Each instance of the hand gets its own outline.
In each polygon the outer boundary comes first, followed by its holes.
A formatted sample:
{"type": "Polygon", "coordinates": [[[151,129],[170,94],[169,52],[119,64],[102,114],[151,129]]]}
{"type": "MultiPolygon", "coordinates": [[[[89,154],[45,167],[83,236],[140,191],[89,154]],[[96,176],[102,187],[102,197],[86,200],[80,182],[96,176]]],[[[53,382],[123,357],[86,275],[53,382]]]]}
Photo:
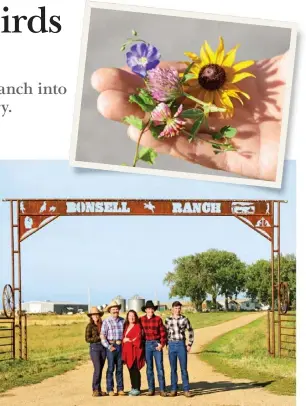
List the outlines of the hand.
{"type": "Polygon", "coordinates": [[[126,338],[123,339],[123,343],[130,342],[132,341],[130,339],[126,337],[126,338]]]}
{"type": "MultiPolygon", "coordinates": [[[[234,118],[222,120],[215,115],[209,117],[210,130],[219,129],[224,125],[230,125],[237,128],[238,132],[232,142],[238,151],[215,155],[210,144],[202,140],[211,140],[211,136],[203,131],[198,134],[198,138],[192,143],[188,142],[187,136],[182,135],[169,139],[155,140],[149,131],[145,132],[141,139],[141,145],[154,148],[158,153],[165,154],[207,167],[222,170],[257,179],[275,181],[281,128],[283,95],[286,84],[286,54],[269,59],[258,61],[248,70],[256,75],[256,78],[247,78],[239,83],[239,87],[251,96],[251,100],[245,100],[243,107],[238,101],[231,99],[235,107],[234,118]]],[[[133,115],[143,118],[145,114],[136,104],[132,104],[128,101],[129,95],[135,93],[137,88],[145,86],[142,78],[130,72],[129,68],[120,69],[114,68],[101,68],[92,75],[92,85],[99,93],[97,106],[100,113],[109,119],[121,122],[124,116],[133,115]]],[[[160,62],[159,67],[174,66],[180,73],[186,69],[186,64],[175,62],[160,62]]],[[[140,132],[135,128],[130,126],[127,131],[131,139],[138,142],[140,132]]]]}
{"type": "Polygon", "coordinates": [[[162,344],[161,346],[160,342],[156,348],[157,351],[161,351],[162,349],[162,344]]]}
{"type": "Polygon", "coordinates": [[[116,350],[116,349],[112,344],[111,347],[108,349],[112,352],[116,350]]]}
{"type": "Polygon", "coordinates": [[[187,352],[189,353],[191,349],[191,345],[187,345],[187,352]]]}

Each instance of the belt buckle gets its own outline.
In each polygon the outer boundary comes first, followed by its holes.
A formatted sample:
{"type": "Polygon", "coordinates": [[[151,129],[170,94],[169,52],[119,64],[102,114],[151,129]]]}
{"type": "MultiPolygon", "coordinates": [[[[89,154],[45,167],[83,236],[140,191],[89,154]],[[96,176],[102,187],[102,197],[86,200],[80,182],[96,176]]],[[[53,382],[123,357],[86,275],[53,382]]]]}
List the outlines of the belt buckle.
{"type": "Polygon", "coordinates": [[[116,340],[116,344],[119,345],[121,344],[121,340],[116,340]]]}

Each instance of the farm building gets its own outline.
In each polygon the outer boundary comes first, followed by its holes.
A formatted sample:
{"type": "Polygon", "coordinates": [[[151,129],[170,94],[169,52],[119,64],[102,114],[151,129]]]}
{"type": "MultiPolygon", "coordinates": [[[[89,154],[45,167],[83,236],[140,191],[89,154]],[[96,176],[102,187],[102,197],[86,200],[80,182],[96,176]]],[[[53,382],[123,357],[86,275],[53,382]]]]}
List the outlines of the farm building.
{"type": "Polygon", "coordinates": [[[64,314],[73,313],[88,312],[88,304],[79,304],[68,302],[61,301],[57,302],[47,301],[30,301],[22,303],[22,309],[28,313],[49,313],[64,314]]]}
{"type": "MultiPolygon", "coordinates": [[[[228,302],[228,308],[229,310],[240,311],[250,311],[255,310],[260,308],[259,302],[258,301],[247,298],[242,298],[244,299],[240,299],[230,300],[228,302]]],[[[225,309],[225,302],[223,299],[222,301],[218,301],[218,302],[222,307],[222,309],[225,309]]]]}

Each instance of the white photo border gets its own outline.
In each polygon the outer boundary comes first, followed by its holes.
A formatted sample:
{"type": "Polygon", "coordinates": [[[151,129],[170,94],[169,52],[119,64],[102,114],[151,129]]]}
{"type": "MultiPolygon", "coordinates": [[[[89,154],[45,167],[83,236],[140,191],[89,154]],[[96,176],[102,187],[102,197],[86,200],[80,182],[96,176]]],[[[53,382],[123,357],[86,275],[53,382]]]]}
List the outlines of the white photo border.
{"type": "Polygon", "coordinates": [[[295,57],[297,37],[297,24],[292,22],[277,21],[253,18],[228,16],[209,14],[196,12],[165,9],[158,9],[150,7],[127,5],[116,3],[107,3],[101,0],[95,1],[87,0],[84,15],[79,67],[76,92],[72,134],[70,147],[69,162],[71,166],[75,167],[132,173],[146,174],[176,178],[183,178],[237,184],[275,188],[281,188],[282,183],[289,118],[295,57]],[[80,161],[76,160],[76,156],[81,108],[88,40],[90,25],[91,10],[96,8],[101,9],[123,11],[188,18],[193,18],[235,23],[270,26],[274,27],[291,29],[290,47],[288,53],[287,79],[283,105],[282,120],[278,159],[276,181],[269,181],[231,176],[211,175],[175,171],[144,168],[137,168],[126,166],[80,161]]]}

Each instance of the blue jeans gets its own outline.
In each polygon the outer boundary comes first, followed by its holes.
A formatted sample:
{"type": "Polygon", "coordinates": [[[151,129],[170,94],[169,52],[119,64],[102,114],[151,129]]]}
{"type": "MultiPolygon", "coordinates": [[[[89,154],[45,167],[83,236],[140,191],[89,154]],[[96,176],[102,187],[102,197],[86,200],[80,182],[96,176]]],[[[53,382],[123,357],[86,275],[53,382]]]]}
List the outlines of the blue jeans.
{"type": "Polygon", "coordinates": [[[97,343],[94,343],[90,344],[90,356],[93,363],[94,369],[92,384],[92,388],[94,392],[96,390],[101,391],[101,385],[102,371],[105,363],[106,355],[106,351],[104,347],[102,346],[101,342],[97,343]]]}
{"type": "Polygon", "coordinates": [[[114,380],[113,375],[116,368],[116,375],[117,391],[123,391],[124,387],[123,380],[123,374],[122,351],[122,345],[113,344],[113,346],[116,350],[112,352],[107,348],[107,356],[108,366],[106,376],[107,392],[112,392],[114,389],[114,380]]]}
{"type": "Polygon", "coordinates": [[[177,359],[179,359],[181,371],[183,387],[183,391],[189,391],[190,387],[189,386],[189,380],[187,368],[187,351],[186,346],[184,341],[169,341],[168,348],[169,359],[171,370],[171,391],[177,391],[178,384],[177,363],[177,359]]]}
{"type": "Polygon", "coordinates": [[[165,379],[164,375],[163,356],[163,351],[155,350],[159,343],[159,341],[154,340],[150,341],[146,341],[145,346],[145,356],[147,367],[147,376],[149,391],[155,391],[155,383],[153,367],[153,358],[155,359],[155,363],[159,384],[159,388],[161,392],[165,391],[165,379]]]}

